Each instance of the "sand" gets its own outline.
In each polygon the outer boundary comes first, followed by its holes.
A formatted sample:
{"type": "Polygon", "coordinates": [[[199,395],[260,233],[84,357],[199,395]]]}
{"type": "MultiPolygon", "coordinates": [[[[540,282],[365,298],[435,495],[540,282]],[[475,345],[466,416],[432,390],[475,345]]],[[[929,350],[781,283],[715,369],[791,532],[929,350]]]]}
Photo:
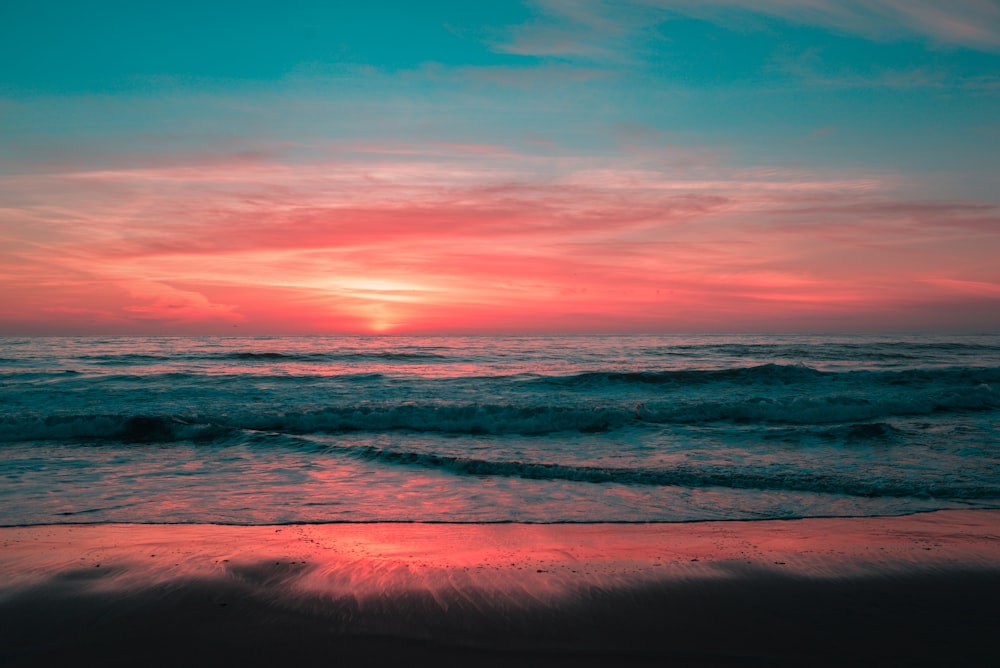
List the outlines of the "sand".
{"type": "Polygon", "coordinates": [[[286,665],[436,665],[440,666],[627,665],[723,666],[734,665],[1000,665],[1000,542],[1000,511],[946,511],[901,517],[675,524],[483,525],[461,524],[348,524],[247,527],[207,525],[67,525],[0,528],[0,666],[80,664],[165,666],[286,665]]]}

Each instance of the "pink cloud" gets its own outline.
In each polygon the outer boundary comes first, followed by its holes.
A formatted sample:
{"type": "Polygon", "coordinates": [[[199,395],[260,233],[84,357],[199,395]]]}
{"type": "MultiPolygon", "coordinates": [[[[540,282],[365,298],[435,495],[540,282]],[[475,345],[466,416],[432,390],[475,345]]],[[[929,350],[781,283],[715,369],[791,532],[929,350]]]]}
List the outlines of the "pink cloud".
{"type": "Polygon", "coordinates": [[[0,181],[0,187],[18,191],[4,215],[2,261],[0,287],[16,296],[0,324],[7,332],[33,328],[132,331],[329,331],[611,331],[677,329],[809,328],[832,322],[893,324],[893,317],[917,318],[922,303],[960,293],[980,300],[998,297],[981,286],[1000,284],[995,265],[997,239],[988,232],[997,208],[980,202],[905,199],[892,177],[770,169],[736,169],[708,161],[693,172],[661,163],[626,162],[581,156],[542,158],[491,146],[443,146],[438,156],[376,151],[322,163],[281,163],[265,156],[145,168],[21,175],[0,181]]]}
{"type": "Polygon", "coordinates": [[[965,280],[946,278],[923,278],[924,282],[944,289],[950,292],[954,292],[966,295],[970,295],[1000,299],[1000,282],[965,280]]]}

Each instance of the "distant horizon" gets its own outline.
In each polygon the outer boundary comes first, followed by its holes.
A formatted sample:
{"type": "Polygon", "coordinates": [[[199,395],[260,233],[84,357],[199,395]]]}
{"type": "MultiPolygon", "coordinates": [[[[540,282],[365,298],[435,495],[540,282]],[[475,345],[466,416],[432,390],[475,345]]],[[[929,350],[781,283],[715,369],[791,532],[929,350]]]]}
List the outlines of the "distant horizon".
{"type": "Polygon", "coordinates": [[[232,3],[147,2],[130,8],[57,2],[5,7],[0,29],[0,335],[229,335],[414,335],[693,332],[881,331],[998,332],[1000,324],[1000,1],[720,0],[530,0],[499,3],[305,2],[279,8],[232,3]]]}
{"type": "Polygon", "coordinates": [[[500,338],[534,338],[667,337],[863,337],[979,337],[1000,336],[1000,331],[909,330],[889,331],[846,331],[714,331],[692,332],[674,331],[646,332],[640,331],[618,332],[471,332],[411,333],[405,332],[359,333],[247,333],[70,333],[0,334],[0,339],[55,338],[280,338],[459,338],[467,337],[500,338]]]}

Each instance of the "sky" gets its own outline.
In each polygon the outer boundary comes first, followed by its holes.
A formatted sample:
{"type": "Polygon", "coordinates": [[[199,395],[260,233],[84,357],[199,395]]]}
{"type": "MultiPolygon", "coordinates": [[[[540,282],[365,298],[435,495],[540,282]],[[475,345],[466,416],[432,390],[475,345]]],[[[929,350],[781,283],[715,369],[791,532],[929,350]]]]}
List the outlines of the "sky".
{"type": "Polygon", "coordinates": [[[0,335],[95,334],[502,334],[721,332],[1000,332],[1000,0],[616,0],[276,2],[39,2],[0,3],[0,335]]]}

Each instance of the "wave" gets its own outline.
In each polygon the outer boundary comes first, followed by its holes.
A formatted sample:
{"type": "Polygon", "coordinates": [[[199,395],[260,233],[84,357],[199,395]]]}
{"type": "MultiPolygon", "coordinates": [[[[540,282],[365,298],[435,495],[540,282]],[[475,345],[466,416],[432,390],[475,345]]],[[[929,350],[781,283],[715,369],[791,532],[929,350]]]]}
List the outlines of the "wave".
{"type": "Polygon", "coordinates": [[[273,432],[301,435],[328,433],[405,431],[431,433],[479,435],[542,435],[565,431],[596,434],[621,426],[633,416],[613,409],[594,411],[586,408],[520,407],[487,405],[423,406],[398,405],[394,406],[348,406],[312,411],[245,416],[241,419],[225,416],[191,418],[171,415],[130,415],[110,414],[12,418],[0,420],[0,442],[39,441],[115,441],[140,443],[211,440],[225,437],[242,430],[273,432]]]}
{"type": "Polygon", "coordinates": [[[617,371],[592,371],[566,376],[556,376],[540,377],[535,380],[543,383],[566,386],[587,386],[610,383],[632,383],[652,385],[668,385],[689,386],[723,382],[750,385],[765,385],[810,382],[831,374],[803,365],[764,364],[755,366],[713,370],[697,370],[617,371]]]}
{"type": "Polygon", "coordinates": [[[832,351],[853,353],[855,357],[871,354],[880,354],[885,350],[911,350],[925,352],[996,351],[995,344],[954,341],[909,341],[887,340],[864,342],[832,341],[816,343],[805,342],[793,343],[718,343],[670,344],[644,349],[651,352],[662,351],[680,351],[685,353],[707,351],[735,355],[758,353],[762,351],[780,353],[791,351],[805,351],[810,354],[820,353],[827,354],[832,351]]]}
{"type": "MultiPolygon", "coordinates": [[[[228,353],[218,356],[218,358],[246,361],[272,361],[276,360],[289,361],[303,361],[312,362],[329,360],[328,356],[321,353],[306,353],[298,354],[275,352],[256,352],[243,351],[228,353]]],[[[214,356],[202,356],[201,359],[218,359],[214,356]]]]}
{"type": "Polygon", "coordinates": [[[517,461],[502,461],[394,449],[370,445],[351,445],[321,444],[313,442],[315,449],[334,451],[359,460],[443,470],[461,475],[511,477],[539,480],[557,480],[597,484],[616,484],[632,486],[667,486],[693,488],[721,487],[734,489],[823,493],[862,497],[872,497],[968,499],[987,499],[1000,498],[1000,487],[930,479],[889,480],[884,478],[860,479],[785,469],[776,473],[734,467],[716,468],[675,467],[671,468],[629,467],[608,467],[517,461]]]}
{"type": "Polygon", "coordinates": [[[989,410],[1000,408],[1000,397],[990,387],[980,386],[961,391],[951,390],[919,394],[915,396],[861,397],[851,395],[774,397],[751,397],[733,400],[688,402],[681,405],[659,406],[644,404],[636,408],[636,418],[644,422],[662,424],[708,423],[721,421],[802,424],[825,424],[869,421],[882,418],[989,410]]]}
{"type": "MultiPolygon", "coordinates": [[[[145,353],[117,353],[86,355],[80,355],[75,358],[80,361],[101,366],[123,366],[168,363],[216,361],[265,362],[303,362],[310,363],[364,361],[384,361],[413,362],[453,359],[446,355],[423,351],[340,351],[318,352],[242,351],[228,351],[216,353],[187,353],[172,355],[145,353]]],[[[23,363],[25,360],[0,358],[0,363],[23,363]]]]}
{"type": "Polygon", "coordinates": [[[369,405],[332,407],[320,410],[251,419],[247,425],[251,429],[292,433],[330,433],[360,431],[391,431],[402,430],[451,434],[490,435],[541,435],[567,431],[586,433],[606,432],[634,421],[637,416],[634,409],[534,405],[476,404],[452,405],[412,404],[373,406],[369,405]]]}
{"type": "MultiPolygon", "coordinates": [[[[463,456],[368,444],[342,443],[320,436],[191,422],[172,416],[132,416],[102,415],[50,418],[21,425],[22,441],[26,425],[33,428],[37,437],[46,439],[87,438],[97,442],[109,440],[142,446],[174,441],[201,442],[216,444],[249,444],[253,447],[304,448],[315,454],[328,453],[357,460],[387,465],[441,470],[458,475],[652,487],[723,488],[746,490],[809,492],[859,497],[962,499],[1000,499],[1000,488],[994,480],[987,484],[944,475],[891,478],[859,470],[849,475],[786,467],[723,466],[696,463],[666,467],[635,466],[631,467],[597,466],[463,456]]],[[[901,432],[885,423],[862,423],[829,429],[829,435],[848,442],[892,439],[901,432]]],[[[0,424],[0,437],[7,439],[6,424],[0,424]]]]}
{"type": "Polygon", "coordinates": [[[886,422],[877,421],[869,422],[858,422],[828,426],[806,426],[798,425],[787,427],[771,427],[764,432],[763,438],[768,441],[778,441],[795,442],[810,436],[815,436],[825,441],[847,444],[876,443],[901,443],[906,441],[911,435],[908,431],[886,422]]]}
{"type": "MultiPolygon", "coordinates": [[[[563,432],[597,433],[632,427],[664,429],[670,425],[748,423],[803,425],[881,424],[894,417],[943,415],[1000,409],[1000,367],[956,367],[899,371],[820,371],[807,366],[767,364],[749,367],[709,370],[591,371],[565,376],[509,376],[451,379],[393,379],[357,367],[358,373],[328,376],[262,373],[240,376],[181,372],[90,376],[67,372],[0,374],[0,388],[9,380],[23,382],[40,404],[23,398],[9,406],[54,406],[53,414],[0,412],[0,441],[110,439],[129,441],[213,438],[221,430],[251,429],[299,434],[319,433],[408,431],[446,434],[541,435],[563,432]],[[73,413],[72,402],[106,393],[154,400],[144,413],[73,413]],[[194,390],[204,397],[197,409],[172,410],[166,406],[192,406],[188,397],[194,390]],[[467,397],[489,397],[489,401],[467,401],[467,397]],[[62,396],[68,403],[57,409],[62,396]]],[[[864,429],[849,438],[865,438],[864,429]]]]}
{"type": "MultiPolygon", "coordinates": [[[[361,351],[357,352],[324,352],[304,353],[241,351],[222,354],[221,359],[230,359],[244,361],[330,362],[339,361],[421,361],[449,359],[444,355],[426,352],[361,351]]],[[[209,359],[218,359],[213,356],[205,356],[209,359]]]]}
{"type": "Polygon", "coordinates": [[[700,369],[633,371],[591,371],[565,376],[543,376],[534,378],[535,382],[569,387],[619,383],[655,385],[696,386],[714,383],[745,386],[767,386],[823,383],[830,387],[835,382],[872,386],[879,385],[928,384],[987,384],[1000,382],[1000,367],[949,367],[937,369],[915,369],[899,371],[821,371],[803,364],[768,364],[720,369],[700,369]]]}
{"type": "MultiPolygon", "coordinates": [[[[117,380],[141,380],[152,383],[187,377],[210,378],[215,383],[238,377],[239,383],[249,377],[271,381],[293,378],[342,379],[383,378],[385,373],[393,375],[390,362],[396,362],[404,370],[408,363],[456,363],[448,379],[411,378],[413,393],[436,397],[439,383],[459,381],[493,383],[498,391],[516,393],[525,388],[541,387],[580,392],[591,392],[620,387],[647,388],[651,391],[671,392],[688,388],[760,388],[765,394],[776,387],[800,388],[803,393],[824,395],[841,390],[872,394],[889,387],[910,386],[928,390],[1000,384],[1000,366],[978,366],[877,370],[820,370],[802,363],[788,364],[771,363],[723,368],[649,369],[594,369],[566,375],[549,375],[530,371],[523,368],[482,367],[464,358],[423,351],[404,352],[372,351],[297,353],[266,351],[237,351],[205,356],[197,354],[175,358],[152,355],[95,356],[87,360],[106,366],[165,362],[169,366],[151,369],[122,369],[120,374],[93,373],[83,369],[93,382],[113,382],[117,380]],[[191,369],[169,364],[211,359],[216,364],[206,369],[203,364],[191,369]],[[303,366],[290,376],[286,363],[294,364],[300,362],[316,366],[303,366]],[[281,365],[274,371],[269,364],[281,365]],[[474,369],[481,373],[468,373],[474,369]]],[[[56,368],[1,371],[0,378],[12,379],[57,378],[67,369],[62,365],[56,368]]]]}
{"type": "Polygon", "coordinates": [[[169,356],[144,353],[118,353],[114,354],[82,355],[77,358],[81,360],[90,361],[104,365],[126,365],[146,363],[169,362],[175,359],[169,356]]]}
{"type": "Polygon", "coordinates": [[[175,416],[102,414],[98,415],[75,415],[0,421],[0,442],[39,441],[61,441],[68,442],[91,441],[116,441],[130,443],[166,443],[182,441],[206,441],[215,440],[239,432],[238,428],[221,424],[191,422],[175,416]]]}
{"type": "MultiPolygon", "coordinates": [[[[0,441],[107,439],[130,441],[164,441],[215,438],[232,430],[246,429],[294,434],[405,431],[447,434],[490,435],[543,435],[563,432],[600,433],[630,427],[663,429],[672,425],[746,423],[805,425],[834,425],[879,424],[889,418],[993,410],[1000,408],[1000,394],[985,384],[867,395],[833,394],[816,396],[808,393],[736,396],[711,391],[705,396],[655,396],[642,401],[629,401],[608,396],[573,402],[559,396],[523,397],[523,403],[398,402],[337,404],[309,410],[266,410],[251,412],[244,406],[218,407],[217,412],[197,415],[93,414],[41,416],[31,414],[0,417],[0,441]]],[[[868,426],[844,437],[848,439],[875,435],[868,426]]]]}
{"type": "Polygon", "coordinates": [[[963,392],[949,391],[900,397],[870,398],[837,395],[817,398],[808,396],[774,397],[753,397],[725,400],[664,400],[630,403],[597,403],[573,406],[536,404],[517,405],[476,403],[464,404],[403,404],[330,406],[319,410],[253,418],[244,426],[256,429],[294,433],[331,433],[357,431],[386,431],[403,430],[452,434],[541,435],[563,432],[600,433],[631,426],[712,423],[724,422],[811,425],[868,422],[893,417],[988,410],[1000,407],[1000,397],[988,387],[976,387],[963,392]]]}

